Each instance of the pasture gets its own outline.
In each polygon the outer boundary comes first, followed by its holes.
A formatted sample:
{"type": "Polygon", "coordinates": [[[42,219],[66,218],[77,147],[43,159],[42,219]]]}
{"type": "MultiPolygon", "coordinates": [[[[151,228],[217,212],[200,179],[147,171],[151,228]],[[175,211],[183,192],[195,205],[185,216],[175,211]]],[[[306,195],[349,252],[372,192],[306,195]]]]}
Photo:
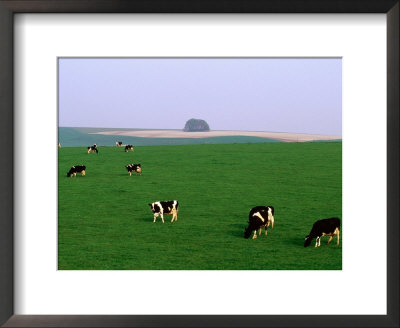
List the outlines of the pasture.
{"type": "Polygon", "coordinates": [[[309,232],[315,220],[335,216],[342,218],[342,142],[313,142],[306,143],[207,144],[201,145],[149,146],[136,146],[134,152],[124,152],[123,148],[99,146],[99,153],[87,154],[86,147],[63,147],[58,150],[58,269],[63,270],[340,270],[342,266],[342,237],[346,235],[341,231],[340,247],[336,246],[336,236],[330,245],[326,244],[329,237],[322,237],[321,247],[314,248],[315,239],[309,247],[303,248],[304,238],[309,232]],[[254,240],[242,237],[247,226],[249,209],[258,205],[271,205],[275,207],[275,229],[268,228],[268,237],[262,235],[254,240]],[[153,214],[148,204],[154,201],[179,200],[178,222],[170,223],[171,216],[165,216],[165,224],[161,223],[160,217],[153,223],[153,214]],[[72,165],[86,164],[86,177],[67,178],[66,174],[72,165]],[[129,176],[125,166],[131,163],[141,163],[143,172],[141,176],[129,176]]]}

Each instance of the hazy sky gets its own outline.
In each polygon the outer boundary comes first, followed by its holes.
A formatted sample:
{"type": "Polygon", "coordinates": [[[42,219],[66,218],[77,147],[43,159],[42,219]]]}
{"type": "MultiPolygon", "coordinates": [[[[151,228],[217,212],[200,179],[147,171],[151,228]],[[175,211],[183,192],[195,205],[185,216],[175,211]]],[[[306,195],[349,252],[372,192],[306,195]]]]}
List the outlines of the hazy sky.
{"type": "Polygon", "coordinates": [[[189,118],[205,119],[212,130],[236,130],[314,133],[342,136],[342,68],[341,59],[337,58],[314,59],[232,58],[127,58],[100,59],[61,58],[59,62],[59,126],[82,127],[182,129],[189,118]]]}

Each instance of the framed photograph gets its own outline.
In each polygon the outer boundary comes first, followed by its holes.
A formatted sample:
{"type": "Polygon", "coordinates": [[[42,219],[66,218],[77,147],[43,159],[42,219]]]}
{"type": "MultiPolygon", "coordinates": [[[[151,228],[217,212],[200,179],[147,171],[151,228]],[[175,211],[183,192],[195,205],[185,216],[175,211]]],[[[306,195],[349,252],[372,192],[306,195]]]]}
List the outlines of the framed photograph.
{"type": "MultiPolygon", "coordinates": [[[[342,270],[342,259],[340,237],[342,197],[342,107],[342,58],[169,57],[80,58],[61,57],[58,61],[58,264],[58,270],[342,270]],[[307,254],[302,246],[314,223],[314,218],[324,218],[318,225],[328,225],[326,233],[335,237],[335,246],[317,256],[311,249],[307,254]],[[286,224],[286,229],[275,229],[275,209],[285,209],[279,211],[279,221],[286,224]],[[263,254],[281,253],[274,258],[265,258],[263,254]],[[243,243],[243,239],[254,240],[258,242],[243,243]]],[[[321,240],[313,230],[305,245],[309,246],[316,241],[321,246],[321,240]]]]}
{"type": "Polygon", "coordinates": [[[398,95],[399,1],[355,1],[343,4],[327,1],[303,3],[295,0],[279,2],[222,3],[137,1],[94,1],[83,3],[64,1],[0,1],[2,77],[0,95],[2,114],[2,217],[0,221],[0,324],[6,327],[77,326],[282,326],[398,326],[398,174],[399,108],[398,95]],[[317,219],[330,218],[329,223],[317,219]]]}

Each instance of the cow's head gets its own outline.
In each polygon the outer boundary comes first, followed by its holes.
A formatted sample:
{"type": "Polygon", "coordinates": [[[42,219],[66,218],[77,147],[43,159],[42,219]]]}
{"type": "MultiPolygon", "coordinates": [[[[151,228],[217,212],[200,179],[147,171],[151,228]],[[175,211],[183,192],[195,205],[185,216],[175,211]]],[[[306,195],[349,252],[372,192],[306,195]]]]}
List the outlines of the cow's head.
{"type": "Polygon", "coordinates": [[[312,240],[313,239],[309,236],[311,235],[307,235],[305,238],[304,247],[306,247],[310,245],[312,240]]]}
{"type": "Polygon", "coordinates": [[[70,172],[67,172],[67,177],[71,177],[72,176],[74,172],[75,166],[71,167],[72,168],[68,171],[70,172]]]}
{"type": "Polygon", "coordinates": [[[252,232],[252,230],[248,227],[246,230],[245,228],[244,234],[244,238],[248,239],[250,236],[252,232]]]}

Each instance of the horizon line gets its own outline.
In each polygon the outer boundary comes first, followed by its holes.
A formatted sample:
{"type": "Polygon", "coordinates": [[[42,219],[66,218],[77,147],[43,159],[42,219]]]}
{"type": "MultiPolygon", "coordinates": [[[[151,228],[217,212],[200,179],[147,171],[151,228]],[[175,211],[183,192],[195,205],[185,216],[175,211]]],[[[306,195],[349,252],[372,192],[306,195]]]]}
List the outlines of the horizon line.
{"type": "MultiPolygon", "coordinates": [[[[226,131],[249,132],[254,132],[277,133],[294,134],[315,135],[336,136],[342,138],[342,135],[330,134],[314,132],[298,132],[288,131],[254,130],[244,130],[224,129],[211,129],[207,131],[185,131],[189,133],[198,132],[226,131]]],[[[120,128],[114,127],[98,127],[76,126],[58,126],[58,128],[72,128],[95,129],[105,129],[118,131],[119,130],[153,130],[158,131],[162,130],[171,131],[183,131],[183,129],[173,128],[167,129],[169,128],[124,128],[118,127],[120,128]]]]}

